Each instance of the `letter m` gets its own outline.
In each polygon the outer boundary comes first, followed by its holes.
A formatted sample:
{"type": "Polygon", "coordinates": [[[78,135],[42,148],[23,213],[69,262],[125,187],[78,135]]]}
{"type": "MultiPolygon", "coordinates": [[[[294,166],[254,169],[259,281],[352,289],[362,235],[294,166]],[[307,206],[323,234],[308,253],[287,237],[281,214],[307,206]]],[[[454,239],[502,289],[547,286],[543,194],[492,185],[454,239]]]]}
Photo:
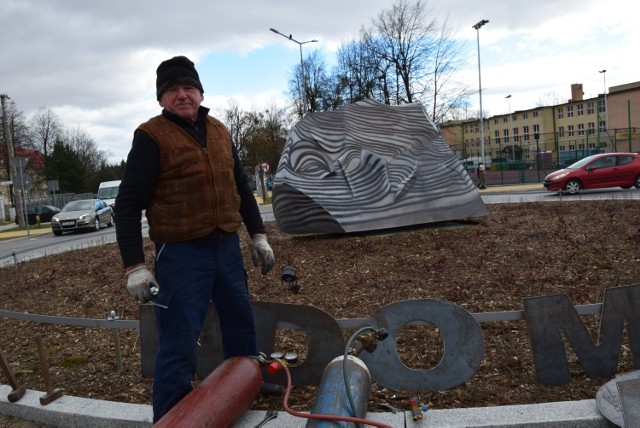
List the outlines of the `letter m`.
{"type": "Polygon", "coordinates": [[[524,308],[536,371],[540,383],[550,385],[569,384],[571,376],[562,336],[568,341],[589,378],[610,377],[616,374],[625,321],[635,370],[640,367],[640,284],[606,289],[599,332],[598,344],[594,344],[588,331],[567,295],[555,295],[524,299],[524,308]]]}

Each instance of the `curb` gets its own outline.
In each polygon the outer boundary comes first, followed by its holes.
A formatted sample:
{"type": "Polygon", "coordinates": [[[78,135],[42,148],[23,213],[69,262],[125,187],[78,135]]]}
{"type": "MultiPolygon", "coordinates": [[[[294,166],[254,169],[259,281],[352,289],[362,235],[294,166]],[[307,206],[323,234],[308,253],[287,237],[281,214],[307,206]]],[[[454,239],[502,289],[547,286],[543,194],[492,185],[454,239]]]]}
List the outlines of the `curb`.
{"type": "MultiPolygon", "coordinates": [[[[576,401],[460,409],[428,410],[419,421],[414,421],[411,412],[391,413],[368,413],[367,418],[398,428],[423,427],[455,428],[476,427],[531,428],[535,427],[554,428],[609,428],[613,425],[598,411],[595,399],[576,401]]],[[[50,426],[76,428],[90,427],[97,428],[145,428],[152,427],[152,410],[150,405],[133,404],[83,398],[64,395],[46,406],[40,404],[39,397],[44,396],[44,392],[29,390],[17,403],[9,403],[6,397],[12,389],[7,385],[0,385],[0,414],[6,415],[50,426]]],[[[279,410],[277,419],[272,422],[272,426],[292,428],[304,427],[307,421],[279,410]]],[[[232,426],[238,428],[254,427],[263,420],[266,412],[249,410],[232,426]]]]}

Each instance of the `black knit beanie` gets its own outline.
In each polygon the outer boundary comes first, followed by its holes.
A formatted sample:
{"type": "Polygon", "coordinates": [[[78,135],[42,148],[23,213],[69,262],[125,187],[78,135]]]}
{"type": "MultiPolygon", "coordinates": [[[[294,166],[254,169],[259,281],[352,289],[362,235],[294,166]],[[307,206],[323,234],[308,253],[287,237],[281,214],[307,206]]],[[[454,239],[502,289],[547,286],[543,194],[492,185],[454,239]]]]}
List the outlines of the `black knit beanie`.
{"type": "Polygon", "coordinates": [[[157,99],[160,100],[162,93],[168,89],[173,85],[181,83],[193,86],[197,88],[203,93],[204,91],[193,62],[184,56],[177,56],[162,62],[158,67],[156,72],[157,76],[156,82],[157,94],[157,99]]]}

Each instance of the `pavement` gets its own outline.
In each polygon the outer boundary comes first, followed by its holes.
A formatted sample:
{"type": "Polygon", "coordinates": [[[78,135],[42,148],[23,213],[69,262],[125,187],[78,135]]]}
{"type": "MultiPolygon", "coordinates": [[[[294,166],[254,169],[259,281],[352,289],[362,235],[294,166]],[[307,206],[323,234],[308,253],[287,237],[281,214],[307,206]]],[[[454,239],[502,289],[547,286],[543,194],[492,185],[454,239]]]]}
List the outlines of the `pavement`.
{"type": "MultiPolygon", "coordinates": [[[[614,426],[600,413],[595,400],[581,400],[570,402],[455,409],[429,409],[421,415],[422,419],[414,420],[410,411],[373,413],[369,412],[366,416],[369,420],[395,428],[436,427],[440,428],[487,427],[518,428],[610,428],[614,426]]],[[[27,390],[24,397],[12,404],[6,398],[11,389],[9,385],[0,385],[0,413],[25,421],[34,421],[38,424],[20,426],[32,428],[52,427],[97,428],[152,428],[152,410],[150,405],[122,403],[63,395],[46,406],[40,405],[39,398],[46,394],[41,391],[27,390]]],[[[294,428],[306,426],[307,420],[280,410],[276,419],[264,425],[265,427],[294,428]]],[[[266,411],[248,410],[233,424],[231,428],[249,428],[259,426],[266,416],[266,411]]]]}
{"type": "Polygon", "coordinates": [[[7,223],[0,225],[0,240],[5,239],[9,239],[21,237],[25,237],[33,235],[40,235],[48,233],[52,233],[51,230],[50,224],[46,223],[42,224],[39,228],[35,226],[30,226],[29,231],[25,230],[18,230],[16,223],[7,223]]]}

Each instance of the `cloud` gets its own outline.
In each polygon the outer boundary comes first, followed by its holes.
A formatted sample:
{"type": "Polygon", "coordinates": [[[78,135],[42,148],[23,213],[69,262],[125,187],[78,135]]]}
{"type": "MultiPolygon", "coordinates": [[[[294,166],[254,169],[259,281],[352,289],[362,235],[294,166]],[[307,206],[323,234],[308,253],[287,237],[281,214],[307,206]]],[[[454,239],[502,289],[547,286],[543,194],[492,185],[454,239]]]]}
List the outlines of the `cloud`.
{"type": "MultiPolygon", "coordinates": [[[[288,75],[299,60],[299,46],[267,30],[272,27],[299,40],[319,39],[319,43],[304,47],[305,56],[312,49],[320,49],[330,62],[338,46],[355,37],[362,26],[368,26],[372,18],[395,3],[390,0],[326,0],[322,2],[236,0],[229,2],[146,0],[113,1],[59,0],[3,0],[0,6],[0,92],[10,95],[16,106],[28,116],[42,106],[52,108],[68,128],[83,127],[116,163],[126,156],[133,131],[138,124],[159,112],[155,96],[155,68],[163,60],[177,54],[188,55],[206,73],[205,102],[217,111],[234,98],[246,109],[275,102],[285,103],[288,75]]],[[[491,22],[480,30],[485,111],[504,112],[504,95],[511,92],[518,108],[529,108],[545,93],[560,91],[569,94],[570,83],[584,83],[585,95],[601,92],[603,76],[597,70],[607,69],[607,81],[612,85],[633,82],[637,75],[638,61],[633,54],[640,31],[634,20],[640,13],[639,3],[611,0],[605,4],[595,0],[567,0],[559,7],[556,0],[524,2],[450,0],[446,2],[427,2],[436,18],[448,21],[465,47],[466,65],[455,78],[472,88],[478,86],[475,22],[487,18],[491,22]]]]}

